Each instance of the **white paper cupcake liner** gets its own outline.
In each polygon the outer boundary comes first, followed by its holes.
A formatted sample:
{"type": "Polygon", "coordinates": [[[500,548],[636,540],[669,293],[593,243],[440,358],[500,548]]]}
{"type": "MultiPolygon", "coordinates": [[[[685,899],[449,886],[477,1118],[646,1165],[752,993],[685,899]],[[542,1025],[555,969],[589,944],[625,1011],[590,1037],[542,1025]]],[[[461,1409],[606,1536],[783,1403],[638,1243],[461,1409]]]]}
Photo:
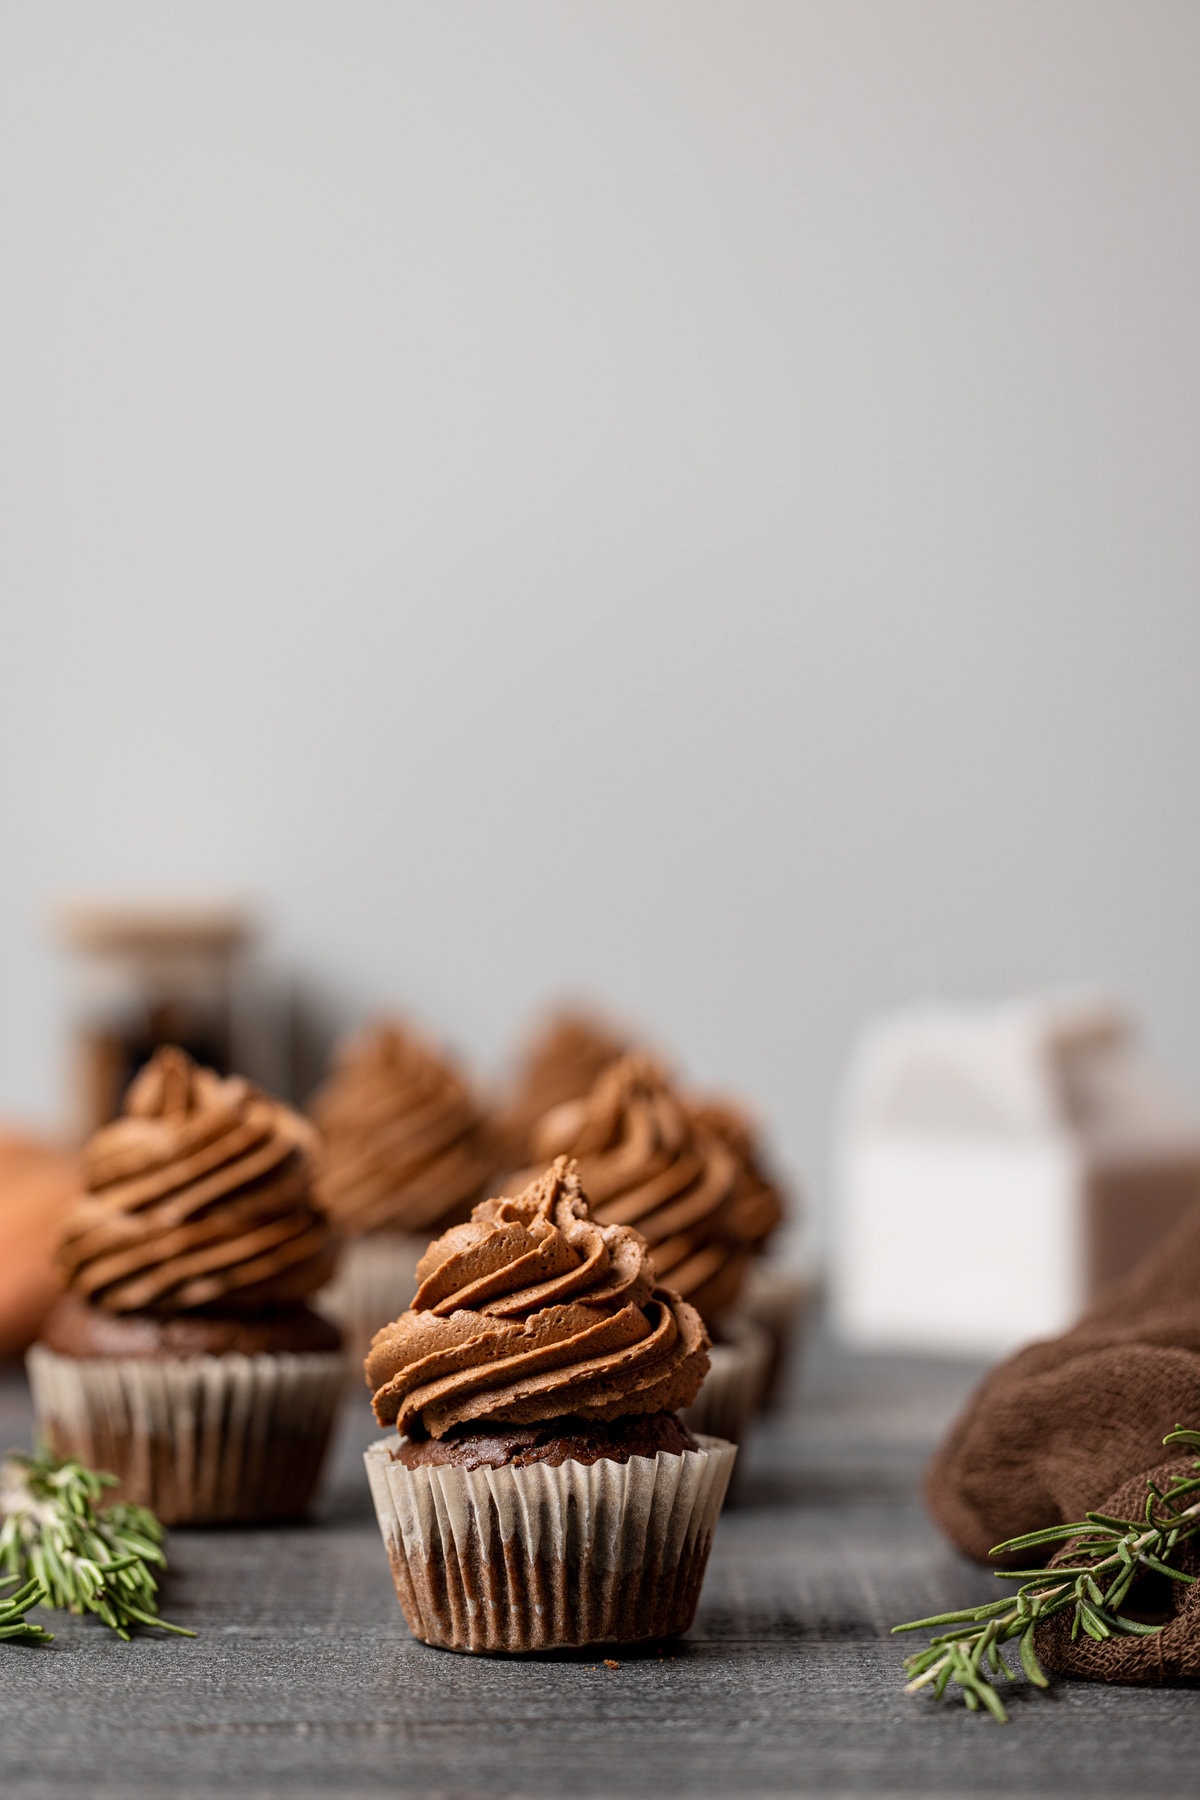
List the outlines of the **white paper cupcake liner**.
{"type": "Polygon", "coordinates": [[[585,1464],[575,1462],[470,1470],[445,1464],[407,1468],[390,1454],[401,1440],[394,1436],[376,1443],[365,1454],[368,1476],[399,1599],[412,1634],[432,1645],[460,1651],[515,1653],[666,1637],[687,1629],[694,1615],[713,1534],[737,1453],[733,1445],[706,1437],[699,1450],[585,1464]]]}
{"type": "Polygon", "coordinates": [[[377,1331],[398,1318],[410,1305],[417,1288],[416,1265],[429,1246],[430,1237],[389,1232],[380,1232],[344,1241],[334,1279],[317,1295],[315,1305],[343,1329],[353,1379],[361,1382],[361,1364],[377,1331]]]}
{"type": "Polygon", "coordinates": [[[815,1282],[811,1274],[803,1270],[757,1259],[752,1266],[744,1288],[738,1310],[767,1332],[770,1346],[761,1399],[762,1410],[770,1410],[781,1397],[785,1380],[794,1366],[796,1345],[805,1327],[815,1292],[815,1282]]]}
{"type": "Polygon", "coordinates": [[[230,1355],[154,1359],[66,1357],[37,1344],[28,1353],[27,1364],[39,1429],[55,1452],[119,1476],[118,1496],[151,1507],[167,1525],[293,1518],[306,1510],[319,1478],[345,1373],[341,1352],[230,1355]]]}
{"type": "Polygon", "coordinates": [[[704,1433],[741,1443],[760,1405],[771,1349],[768,1333],[746,1316],[737,1316],[726,1322],[723,1341],[710,1348],[710,1367],[694,1403],[680,1414],[693,1434],[704,1433]]]}

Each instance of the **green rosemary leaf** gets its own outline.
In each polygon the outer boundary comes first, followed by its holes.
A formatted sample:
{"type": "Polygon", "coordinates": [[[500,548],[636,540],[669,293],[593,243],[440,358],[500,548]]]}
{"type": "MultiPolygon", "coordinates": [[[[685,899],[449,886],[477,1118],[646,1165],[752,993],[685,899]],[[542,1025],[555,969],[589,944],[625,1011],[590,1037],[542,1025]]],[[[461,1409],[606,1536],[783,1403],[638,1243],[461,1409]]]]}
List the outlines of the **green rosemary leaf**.
{"type": "Polygon", "coordinates": [[[1097,1642],[1102,1642],[1108,1639],[1112,1634],[1108,1627],[1097,1617],[1085,1601],[1081,1601],[1079,1607],[1079,1619],[1083,1630],[1097,1642]]]}
{"type": "MultiPolygon", "coordinates": [[[[0,1641],[33,1644],[52,1642],[52,1634],[39,1625],[30,1623],[24,1616],[28,1610],[46,1599],[45,1590],[36,1579],[30,1579],[16,1588],[15,1592],[0,1595],[0,1641]]],[[[12,1576],[0,1582],[1,1587],[12,1587],[16,1577],[12,1576]]]]}
{"type": "Polygon", "coordinates": [[[171,1634],[191,1638],[197,1634],[193,1631],[164,1620],[156,1615],[142,1610],[128,1603],[124,1609],[129,1621],[139,1623],[171,1634]]]}
{"type": "Polygon", "coordinates": [[[932,1644],[923,1651],[916,1653],[905,1658],[905,1667],[911,1677],[923,1673],[925,1669],[944,1660],[937,1644],[932,1644]]]}
{"type": "Polygon", "coordinates": [[[981,1682],[976,1690],[980,1698],[999,1723],[1007,1723],[1008,1713],[994,1688],[985,1682],[981,1682]]]}
{"type": "Polygon", "coordinates": [[[1172,1580],[1189,1584],[1197,1582],[1196,1576],[1179,1569],[1173,1568],[1148,1551],[1142,1550],[1138,1555],[1138,1560],[1153,1571],[1172,1580]]]}
{"type": "Polygon", "coordinates": [[[1164,1500],[1171,1500],[1183,1496],[1200,1488],[1200,1477],[1193,1477],[1184,1476],[1179,1478],[1168,1488],[1163,1496],[1164,1500]]]}
{"type": "Polygon", "coordinates": [[[1037,1659],[1034,1644],[1035,1627],[1031,1625],[1021,1635],[1019,1647],[1020,1662],[1025,1673],[1030,1681],[1041,1688],[1048,1688],[1049,1682],[1037,1659]]]}
{"type": "Polygon", "coordinates": [[[1003,1613],[1011,1604],[1011,1600],[1007,1597],[983,1606],[945,1613],[891,1627],[893,1634],[945,1625],[951,1625],[963,1622],[973,1622],[1003,1613]]]}
{"type": "Polygon", "coordinates": [[[1026,1584],[1022,1592],[1039,1587],[1058,1586],[1064,1581],[1091,1572],[1095,1565],[1089,1564],[1066,1568],[1053,1567],[1036,1570],[999,1570],[993,1572],[996,1578],[1002,1580],[1008,1579],[1021,1580],[1026,1584]]]}
{"type": "Polygon", "coordinates": [[[1118,1612],[1126,1597],[1137,1572],[1136,1566],[1130,1561],[1117,1575],[1104,1596],[1105,1609],[1114,1614],[1118,1612]]]}
{"type": "Polygon", "coordinates": [[[146,1509],[118,1501],[102,1504],[106,1491],[116,1485],[116,1477],[47,1455],[12,1456],[0,1464],[0,1569],[36,1585],[43,1603],[79,1614],[92,1613],[124,1640],[135,1626],[151,1627],[190,1637],[195,1634],[158,1618],[156,1572],[165,1568],[162,1526],[146,1509]]]}
{"type": "Polygon", "coordinates": [[[1086,1521],[1052,1526],[1013,1538],[993,1547],[989,1553],[993,1557],[1087,1533],[1089,1529],[1086,1521]]]}
{"type": "MultiPolygon", "coordinates": [[[[1070,1567],[996,1571],[1000,1579],[1023,1582],[1015,1596],[895,1627],[896,1632],[951,1626],[934,1637],[924,1652],[905,1658],[909,1693],[929,1686],[939,1699],[953,1682],[969,1711],[985,1706],[999,1721],[1008,1717],[991,1682],[1014,1677],[1014,1671],[1000,1653],[1000,1645],[1017,1637],[1021,1670],[1036,1687],[1050,1685],[1036,1657],[1036,1630],[1044,1622],[1070,1608],[1072,1641],[1082,1632],[1099,1643],[1119,1634],[1150,1636],[1162,1629],[1125,1616],[1121,1610],[1142,1567],[1187,1584],[1200,1579],[1171,1562],[1177,1548],[1200,1535],[1200,1465],[1197,1458],[1194,1475],[1179,1479],[1165,1494],[1148,1478],[1145,1522],[1123,1520],[1099,1511],[1089,1511],[1084,1521],[1050,1527],[1007,1541],[992,1554],[1070,1541],[1076,1560],[1070,1567]]],[[[1165,1441],[1200,1445],[1200,1433],[1177,1428],[1165,1441]]]]}

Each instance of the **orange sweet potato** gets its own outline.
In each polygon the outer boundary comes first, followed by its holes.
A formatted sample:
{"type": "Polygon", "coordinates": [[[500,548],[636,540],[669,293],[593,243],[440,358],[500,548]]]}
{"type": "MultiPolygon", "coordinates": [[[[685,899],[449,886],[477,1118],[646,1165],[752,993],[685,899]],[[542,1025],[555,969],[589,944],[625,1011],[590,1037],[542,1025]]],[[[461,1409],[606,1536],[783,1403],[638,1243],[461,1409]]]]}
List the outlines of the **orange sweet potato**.
{"type": "Polygon", "coordinates": [[[48,1140],[0,1130],[0,1359],[19,1355],[37,1335],[40,1323],[60,1287],[53,1260],[63,1213],[79,1183],[76,1157],[48,1140]]]}

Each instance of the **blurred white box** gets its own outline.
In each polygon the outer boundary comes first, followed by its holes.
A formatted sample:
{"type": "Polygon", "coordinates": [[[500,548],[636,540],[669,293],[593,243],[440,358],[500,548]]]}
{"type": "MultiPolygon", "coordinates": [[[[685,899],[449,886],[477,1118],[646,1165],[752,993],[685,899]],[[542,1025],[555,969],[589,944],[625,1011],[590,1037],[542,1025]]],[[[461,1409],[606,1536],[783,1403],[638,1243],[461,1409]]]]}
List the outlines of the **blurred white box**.
{"type": "Polygon", "coordinates": [[[1125,1270],[1200,1196],[1200,1121],[1167,1090],[1138,1054],[1129,1020],[1110,1000],[1077,997],[1031,999],[988,1008],[927,1008],[884,1020],[864,1035],[853,1060],[839,1109],[834,1151],[833,1322],[840,1336],[857,1346],[992,1356],[1067,1327],[1092,1293],[1125,1270]]]}

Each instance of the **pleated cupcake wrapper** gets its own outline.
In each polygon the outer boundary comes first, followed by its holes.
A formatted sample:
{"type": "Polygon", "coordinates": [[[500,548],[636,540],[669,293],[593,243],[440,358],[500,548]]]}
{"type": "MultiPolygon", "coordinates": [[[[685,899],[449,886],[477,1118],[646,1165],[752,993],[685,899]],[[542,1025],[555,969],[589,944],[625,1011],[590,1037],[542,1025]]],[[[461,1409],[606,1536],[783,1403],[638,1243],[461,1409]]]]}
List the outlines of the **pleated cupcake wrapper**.
{"type": "Polygon", "coordinates": [[[686,1630],[693,1619],[714,1530],[736,1457],[735,1445],[706,1437],[698,1451],[633,1458],[622,1464],[607,1460],[469,1470],[447,1464],[407,1468],[390,1454],[401,1441],[395,1436],[372,1445],[365,1456],[370,1486],[401,1605],[413,1635],[432,1645],[462,1651],[515,1653],[664,1637],[686,1630]]]}
{"type": "Polygon", "coordinates": [[[750,1318],[739,1315],[725,1324],[726,1341],[713,1345],[709,1352],[710,1366],[696,1400],[680,1415],[694,1434],[705,1433],[740,1443],[759,1408],[772,1347],[767,1333],[750,1318]]]}
{"type": "Polygon", "coordinates": [[[739,1307],[739,1312],[761,1327],[768,1335],[770,1347],[761,1400],[763,1410],[771,1408],[779,1398],[784,1381],[793,1360],[793,1349],[805,1327],[815,1294],[815,1284],[812,1273],[758,1259],[752,1266],[739,1307]]]}
{"type": "Polygon", "coordinates": [[[344,1360],[340,1352],[208,1356],[158,1359],[70,1358],[36,1344],[26,1357],[39,1428],[56,1453],[118,1475],[117,1496],[151,1507],[168,1525],[250,1521],[295,1517],[307,1508],[320,1474],[344,1377],[344,1360]]]}
{"type": "Polygon", "coordinates": [[[752,1264],[745,1284],[739,1310],[773,1333],[791,1329],[806,1312],[812,1300],[814,1283],[812,1275],[804,1270],[759,1260],[752,1264]]]}
{"type": "Polygon", "coordinates": [[[377,1330],[397,1319],[409,1307],[417,1288],[416,1265],[429,1246],[430,1237],[386,1232],[345,1240],[334,1279],[317,1297],[318,1308],[343,1328],[353,1380],[361,1383],[361,1363],[377,1330]]]}

